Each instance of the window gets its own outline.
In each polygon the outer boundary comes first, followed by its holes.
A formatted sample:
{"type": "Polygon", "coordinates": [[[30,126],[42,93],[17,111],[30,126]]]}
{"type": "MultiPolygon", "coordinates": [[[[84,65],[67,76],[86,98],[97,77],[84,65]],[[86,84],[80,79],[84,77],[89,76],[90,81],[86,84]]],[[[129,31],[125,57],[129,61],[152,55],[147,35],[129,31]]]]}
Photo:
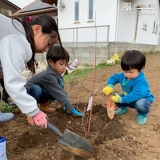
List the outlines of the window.
{"type": "Polygon", "coordinates": [[[131,11],[131,3],[123,3],[122,6],[122,10],[123,12],[127,12],[131,11]]]}
{"type": "Polygon", "coordinates": [[[1,7],[0,12],[0,13],[6,16],[8,16],[12,15],[12,11],[11,10],[3,9],[1,7]]]}
{"type": "Polygon", "coordinates": [[[155,34],[159,33],[158,32],[158,25],[156,25],[155,34]]]}
{"type": "Polygon", "coordinates": [[[93,20],[93,0],[89,0],[89,20],[93,20]]]}
{"type": "Polygon", "coordinates": [[[153,25],[153,29],[152,33],[155,33],[156,24],[156,20],[155,20],[153,25]]]}
{"type": "Polygon", "coordinates": [[[75,3],[75,21],[79,21],[79,2],[77,0],[75,3]]]}
{"type": "Polygon", "coordinates": [[[147,30],[147,24],[145,23],[143,23],[143,27],[142,28],[143,30],[147,30]]]}

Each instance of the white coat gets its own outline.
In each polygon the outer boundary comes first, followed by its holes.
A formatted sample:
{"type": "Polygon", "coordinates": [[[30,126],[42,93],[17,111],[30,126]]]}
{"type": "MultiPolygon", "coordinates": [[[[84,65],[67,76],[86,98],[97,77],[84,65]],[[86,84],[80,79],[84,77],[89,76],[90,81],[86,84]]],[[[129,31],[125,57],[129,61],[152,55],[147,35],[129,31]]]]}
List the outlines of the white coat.
{"type": "Polygon", "coordinates": [[[39,111],[36,100],[31,96],[27,93],[26,88],[24,87],[26,83],[26,79],[22,76],[22,73],[26,67],[26,63],[30,60],[32,56],[32,52],[30,44],[26,38],[24,30],[21,24],[18,21],[17,25],[18,31],[12,23],[12,20],[0,14],[0,60],[2,65],[3,71],[5,88],[11,98],[21,111],[23,113],[31,117],[38,113],[39,111]]]}

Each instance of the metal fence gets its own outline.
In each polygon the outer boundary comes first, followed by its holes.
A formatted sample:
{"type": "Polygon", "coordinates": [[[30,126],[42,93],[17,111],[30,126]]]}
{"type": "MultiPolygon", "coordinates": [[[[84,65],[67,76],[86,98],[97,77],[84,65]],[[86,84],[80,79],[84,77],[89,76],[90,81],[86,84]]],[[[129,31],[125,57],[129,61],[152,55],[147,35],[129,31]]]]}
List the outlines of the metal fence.
{"type": "Polygon", "coordinates": [[[60,34],[62,42],[65,43],[78,45],[83,44],[93,44],[95,42],[101,43],[105,43],[107,44],[109,40],[109,25],[105,25],[105,26],[82,27],[76,28],[65,28],[59,29],[60,34]]]}

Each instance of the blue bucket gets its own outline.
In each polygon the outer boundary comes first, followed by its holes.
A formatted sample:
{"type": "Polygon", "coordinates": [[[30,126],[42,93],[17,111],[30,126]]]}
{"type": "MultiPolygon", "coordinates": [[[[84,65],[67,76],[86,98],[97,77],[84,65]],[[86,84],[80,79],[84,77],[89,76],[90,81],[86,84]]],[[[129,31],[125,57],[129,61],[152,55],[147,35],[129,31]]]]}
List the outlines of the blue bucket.
{"type": "Polygon", "coordinates": [[[2,136],[0,136],[0,160],[7,160],[6,153],[6,137],[2,136]]]}
{"type": "Polygon", "coordinates": [[[0,143],[6,141],[6,137],[0,136],[0,143]]]}

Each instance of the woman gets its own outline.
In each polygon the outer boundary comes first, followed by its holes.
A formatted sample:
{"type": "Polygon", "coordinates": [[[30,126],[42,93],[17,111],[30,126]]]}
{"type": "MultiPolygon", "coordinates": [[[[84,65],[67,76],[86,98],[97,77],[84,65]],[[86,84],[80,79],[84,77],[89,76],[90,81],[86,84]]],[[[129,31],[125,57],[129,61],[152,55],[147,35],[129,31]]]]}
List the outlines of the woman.
{"type": "MultiPolygon", "coordinates": [[[[21,19],[11,19],[0,14],[0,23],[1,21],[0,30],[0,46],[1,50],[0,55],[0,60],[2,65],[3,71],[4,84],[7,92],[11,98],[21,111],[23,113],[28,117],[32,119],[35,125],[38,126],[47,127],[47,115],[38,109],[36,100],[28,94],[27,94],[26,90],[24,86],[26,84],[26,80],[21,74],[27,65],[29,69],[33,72],[35,72],[34,66],[35,58],[34,60],[35,53],[42,53],[47,50],[59,40],[61,46],[61,41],[59,36],[58,29],[57,25],[55,21],[52,17],[45,15],[40,16],[35,18],[29,17],[24,17],[20,20],[21,19]]],[[[3,113],[0,116],[0,117],[4,116],[3,113]]]]}

